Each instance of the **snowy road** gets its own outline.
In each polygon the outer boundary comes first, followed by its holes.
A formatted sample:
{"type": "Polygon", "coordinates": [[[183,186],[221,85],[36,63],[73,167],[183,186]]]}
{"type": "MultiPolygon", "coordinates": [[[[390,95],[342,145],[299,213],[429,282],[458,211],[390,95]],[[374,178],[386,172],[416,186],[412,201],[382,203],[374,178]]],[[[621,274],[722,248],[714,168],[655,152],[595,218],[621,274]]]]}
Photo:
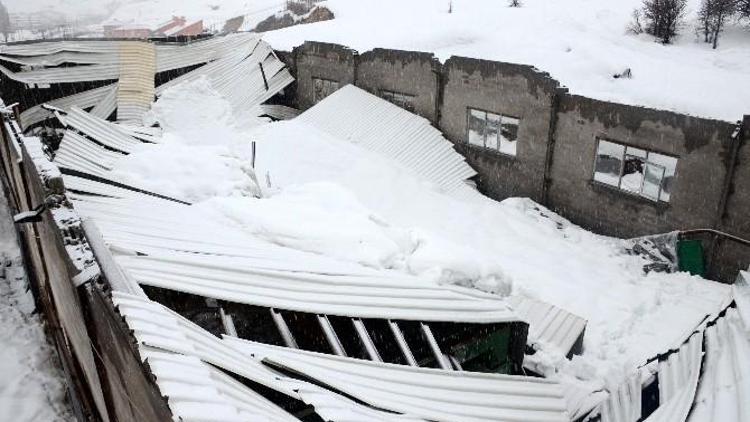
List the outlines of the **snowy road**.
{"type": "Polygon", "coordinates": [[[31,293],[28,289],[20,255],[20,251],[10,217],[7,202],[2,189],[0,189],[0,380],[0,422],[25,422],[70,421],[74,420],[66,400],[64,379],[53,348],[47,341],[39,316],[33,313],[34,305],[31,293]]]}

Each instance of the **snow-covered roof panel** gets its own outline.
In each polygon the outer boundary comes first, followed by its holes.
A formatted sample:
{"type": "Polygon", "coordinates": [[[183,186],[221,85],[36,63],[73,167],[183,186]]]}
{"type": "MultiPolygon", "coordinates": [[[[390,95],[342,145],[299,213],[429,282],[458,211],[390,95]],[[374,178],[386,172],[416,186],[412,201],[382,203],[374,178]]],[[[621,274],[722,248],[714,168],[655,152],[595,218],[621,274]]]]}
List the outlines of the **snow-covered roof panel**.
{"type": "Polygon", "coordinates": [[[314,254],[278,246],[209,221],[188,206],[100,198],[91,198],[75,202],[80,213],[96,222],[110,247],[141,252],[141,256],[117,256],[117,261],[138,283],[236,302],[295,311],[367,318],[488,323],[518,321],[518,317],[502,298],[455,286],[440,286],[417,277],[388,271],[378,271],[314,254]]]}
{"type": "Polygon", "coordinates": [[[148,365],[162,394],[166,397],[169,406],[175,417],[185,422],[213,420],[218,421],[235,421],[240,422],[258,420],[267,420],[271,422],[284,422],[299,421],[297,419],[260,395],[224,373],[205,363],[196,357],[163,351],[143,345],[139,350],[141,356],[148,365]]]}
{"type": "Polygon", "coordinates": [[[240,351],[254,356],[333,387],[373,406],[414,415],[430,420],[441,421],[522,421],[526,422],[545,421],[569,421],[562,387],[558,384],[541,378],[442,370],[374,362],[266,345],[225,336],[224,340],[240,351]]]}
{"type": "Polygon", "coordinates": [[[459,193],[469,188],[464,181],[477,174],[453,148],[452,144],[425,119],[352,85],[346,85],[297,117],[302,121],[312,125],[333,136],[356,144],[373,151],[380,153],[409,168],[417,174],[443,188],[446,192],[459,193]]]}
{"type": "Polygon", "coordinates": [[[172,311],[144,297],[115,291],[112,295],[113,301],[138,340],[140,350],[150,350],[154,348],[194,358],[267,387],[290,397],[312,405],[320,416],[329,421],[343,421],[362,422],[377,421],[414,422],[422,420],[416,417],[375,409],[318,386],[283,375],[265,366],[257,359],[250,358],[232,348],[225,342],[172,311]]]}
{"type": "Polygon", "coordinates": [[[584,331],[586,326],[586,320],[563,309],[541,301],[523,296],[518,295],[510,297],[509,301],[519,316],[525,321],[529,323],[529,343],[540,342],[555,345],[565,356],[569,353],[584,331]]]}

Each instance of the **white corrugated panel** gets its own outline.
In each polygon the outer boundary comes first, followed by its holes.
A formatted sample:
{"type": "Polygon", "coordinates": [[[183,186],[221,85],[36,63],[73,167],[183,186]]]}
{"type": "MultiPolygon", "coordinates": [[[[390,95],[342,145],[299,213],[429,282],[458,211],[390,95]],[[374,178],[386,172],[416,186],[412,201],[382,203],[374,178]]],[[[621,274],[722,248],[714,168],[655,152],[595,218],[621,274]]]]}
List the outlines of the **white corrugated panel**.
{"type": "Polygon", "coordinates": [[[468,187],[465,180],[477,174],[453,148],[452,144],[425,119],[352,85],[347,85],[332,94],[302,114],[298,118],[340,139],[346,140],[391,158],[412,170],[419,175],[440,187],[446,192],[463,194],[468,187]]]}
{"type": "Polygon", "coordinates": [[[195,357],[205,362],[258,383],[288,396],[305,402],[314,406],[317,413],[326,420],[335,421],[417,421],[417,418],[372,409],[333,392],[309,383],[290,378],[268,368],[258,360],[250,358],[235,350],[223,341],[167,308],[146,298],[139,296],[113,291],[112,296],[113,301],[131,329],[139,343],[139,347],[148,346],[183,355],[195,357]]]}
{"type": "Polygon", "coordinates": [[[706,329],[706,357],[694,406],[689,418],[689,422],[745,422],[750,421],[750,355],[750,327],[743,322],[738,309],[729,308],[724,316],[706,329]]]}
{"type": "Polygon", "coordinates": [[[101,98],[99,102],[91,109],[90,114],[95,117],[102,119],[108,119],[117,108],[117,104],[116,102],[118,90],[118,84],[114,84],[113,89],[109,90],[105,96],[101,98]]]}
{"type": "MultiPolygon", "coordinates": [[[[85,91],[75,94],[46,102],[44,103],[67,111],[73,106],[83,109],[96,106],[101,102],[109,95],[113,95],[116,89],[116,85],[112,84],[106,86],[85,91]]],[[[29,108],[20,114],[20,120],[23,127],[26,128],[45,119],[52,114],[47,110],[43,109],[41,105],[29,108]]]]}
{"type": "Polygon", "coordinates": [[[55,155],[53,162],[60,167],[88,173],[100,177],[104,177],[111,170],[113,162],[122,155],[108,150],[91,142],[80,135],[72,131],[66,131],[66,132],[55,155]]]}
{"type": "Polygon", "coordinates": [[[261,344],[225,336],[225,341],[246,354],[255,356],[334,388],[376,407],[418,416],[425,419],[437,421],[516,421],[520,422],[551,421],[569,422],[562,385],[542,378],[452,371],[375,362],[261,344]]]}
{"type": "Polygon", "coordinates": [[[4,54],[0,54],[0,61],[5,61],[27,66],[32,66],[36,67],[43,66],[58,66],[64,63],[89,64],[114,64],[118,62],[118,57],[116,53],[108,52],[102,53],[80,52],[67,52],[62,52],[39,56],[15,56],[4,54]]]}
{"type": "Polygon", "coordinates": [[[34,42],[19,44],[9,44],[0,45],[0,53],[5,55],[26,56],[32,56],[51,55],[63,52],[98,53],[100,54],[113,53],[117,52],[119,41],[89,40],[59,40],[55,41],[34,42]]]}
{"type": "Polygon", "coordinates": [[[602,403],[601,408],[601,422],[638,422],[641,418],[641,414],[642,386],[639,374],[634,374],[624,383],[617,389],[610,394],[609,398],[602,403]]]}
{"type": "Polygon", "coordinates": [[[677,352],[670,355],[666,361],[659,362],[658,378],[659,382],[659,395],[660,407],[643,422],[684,422],[688,416],[694,400],[701,370],[703,351],[703,331],[693,335],[677,352]]]}
{"type": "Polygon", "coordinates": [[[502,298],[455,286],[443,286],[412,276],[389,271],[379,271],[314,254],[278,246],[206,219],[188,206],[99,198],[89,198],[75,204],[80,214],[95,221],[106,241],[111,247],[142,252],[148,256],[117,258],[119,264],[140,284],[159,287],[237,302],[289,310],[355,317],[433,321],[477,322],[482,323],[518,321],[517,316],[502,298]]]}
{"type": "Polygon", "coordinates": [[[167,352],[143,345],[139,350],[142,358],[147,362],[161,392],[166,398],[174,417],[186,422],[220,421],[233,422],[240,422],[262,420],[271,422],[290,422],[299,420],[236,380],[202,361],[196,357],[167,352]]]}
{"type": "Polygon", "coordinates": [[[155,97],[156,50],[153,44],[145,42],[122,42],[120,52],[120,65],[117,98],[117,121],[131,121],[140,123],[144,114],[150,109],[155,97]]]}
{"type": "Polygon", "coordinates": [[[732,287],[733,297],[736,303],[739,314],[743,321],[745,327],[750,331],[750,272],[746,271],[740,271],[736,280],[732,287]]]}
{"type": "Polygon", "coordinates": [[[580,317],[553,305],[534,299],[519,295],[510,297],[509,301],[518,315],[525,321],[529,323],[529,344],[537,341],[553,345],[559,348],[564,354],[568,354],[585,329],[587,321],[580,317]]]}
{"type": "Polygon", "coordinates": [[[136,148],[142,145],[142,142],[132,137],[122,129],[116,125],[103,119],[99,118],[76,107],[71,107],[65,118],[65,123],[69,126],[84,133],[98,142],[106,146],[125,153],[130,153],[136,148]]]}
{"type": "Polygon", "coordinates": [[[225,56],[239,49],[249,47],[251,51],[260,40],[259,34],[245,33],[240,34],[231,34],[193,42],[184,45],[166,44],[156,45],[156,54],[157,60],[156,67],[158,72],[187,67],[202,63],[207,63],[225,56]]]}
{"type": "Polygon", "coordinates": [[[119,77],[119,64],[97,64],[95,65],[86,65],[70,67],[62,67],[44,68],[35,70],[16,72],[12,71],[0,65],[0,71],[9,78],[16,81],[28,84],[42,84],[65,83],[88,81],[115,80],[119,77]]]}

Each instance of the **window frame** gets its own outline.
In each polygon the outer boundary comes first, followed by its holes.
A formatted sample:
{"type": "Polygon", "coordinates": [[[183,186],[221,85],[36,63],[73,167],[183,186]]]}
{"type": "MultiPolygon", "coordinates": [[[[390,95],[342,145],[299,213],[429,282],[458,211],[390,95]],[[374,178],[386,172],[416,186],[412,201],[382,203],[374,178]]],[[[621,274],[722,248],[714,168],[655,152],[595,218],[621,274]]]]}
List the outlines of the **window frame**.
{"type": "Polygon", "coordinates": [[[415,111],[415,107],[414,100],[416,99],[416,95],[414,95],[402,92],[385,89],[379,89],[380,97],[381,98],[407,111],[414,113],[415,111]],[[385,95],[389,95],[393,98],[399,97],[403,97],[408,100],[404,105],[408,103],[409,107],[402,105],[385,97],[385,95]]]}
{"type": "Polygon", "coordinates": [[[620,142],[604,136],[595,136],[595,144],[592,170],[591,173],[591,183],[604,188],[611,190],[658,205],[668,205],[671,203],[673,192],[669,192],[669,200],[662,199],[663,187],[665,177],[670,177],[675,178],[677,175],[677,168],[681,157],[675,155],[666,153],[641,146],[620,142]],[[596,179],[597,165],[599,158],[600,143],[602,141],[622,147],[622,154],[620,158],[620,165],[617,185],[607,183],[596,179]],[[642,178],[639,188],[637,192],[622,188],[622,184],[626,162],[626,157],[631,157],[643,161],[643,169],[642,178]],[[644,193],[644,186],[646,182],[646,169],[649,165],[662,169],[662,177],[659,186],[659,190],[655,198],[644,193]],[[650,154],[656,154],[675,160],[674,172],[671,176],[667,176],[667,167],[655,161],[650,161],[650,154]],[[628,147],[645,151],[645,157],[640,157],[636,155],[628,153],[628,147]]]}
{"type": "Polygon", "coordinates": [[[522,118],[511,115],[488,110],[477,107],[466,106],[465,121],[466,126],[464,143],[472,147],[493,152],[502,156],[514,159],[518,158],[518,143],[520,140],[520,129],[522,118]],[[516,126],[515,154],[510,154],[501,150],[502,143],[501,138],[503,123],[505,118],[517,120],[518,124],[516,126]],[[483,145],[478,145],[470,142],[470,133],[471,129],[470,120],[472,110],[473,111],[484,113],[483,138],[483,145]],[[487,146],[487,125],[489,114],[491,114],[499,117],[497,131],[497,148],[492,148],[487,146]]]}
{"type": "Polygon", "coordinates": [[[313,103],[317,104],[319,102],[326,98],[342,87],[339,81],[327,78],[315,76],[311,76],[311,81],[312,95],[313,103]],[[317,79],[325,83],[332,84],[336,84],[336,88],[325,96],[321,98],[317,98],[315,86],[317,79]]]}

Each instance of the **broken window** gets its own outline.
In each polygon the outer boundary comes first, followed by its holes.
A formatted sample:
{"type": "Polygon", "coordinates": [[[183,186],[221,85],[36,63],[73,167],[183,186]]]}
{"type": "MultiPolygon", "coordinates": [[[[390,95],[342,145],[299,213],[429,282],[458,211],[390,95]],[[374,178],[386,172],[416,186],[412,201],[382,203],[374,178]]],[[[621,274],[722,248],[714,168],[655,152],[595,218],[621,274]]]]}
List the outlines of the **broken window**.
{"type": "Polygon", "coordinates": [[[630,146],[626,146],[609,141],[600,139],[598,143],[594,169],[594,180],[630,193],[655,201],[669,202],[673,185],[677,163],[677,158],[630,146]]]}
{"type": "Polygon", "coordinates": [[[313,99],[315,103],[320,101],[328,96],[334,92],[339,89],[339,82],[322,78],[312,77],[313,87],[313,99]]]}
{"type": "Polygon", "coordinates": [[[385,90],[381,90],[381,97],[386,100],[410,112],[414,112],[414,100],[415,96],[398,92],[385,90]]]}
{"type": "Polygon", "coordinates": [[[518,128],[521,121],[517,118],[489,112],[481,110],[469,108],[467,112],[467,140],[469,144],[484,147],[507,155],[516,156],[517,152],[518,128]]]}

